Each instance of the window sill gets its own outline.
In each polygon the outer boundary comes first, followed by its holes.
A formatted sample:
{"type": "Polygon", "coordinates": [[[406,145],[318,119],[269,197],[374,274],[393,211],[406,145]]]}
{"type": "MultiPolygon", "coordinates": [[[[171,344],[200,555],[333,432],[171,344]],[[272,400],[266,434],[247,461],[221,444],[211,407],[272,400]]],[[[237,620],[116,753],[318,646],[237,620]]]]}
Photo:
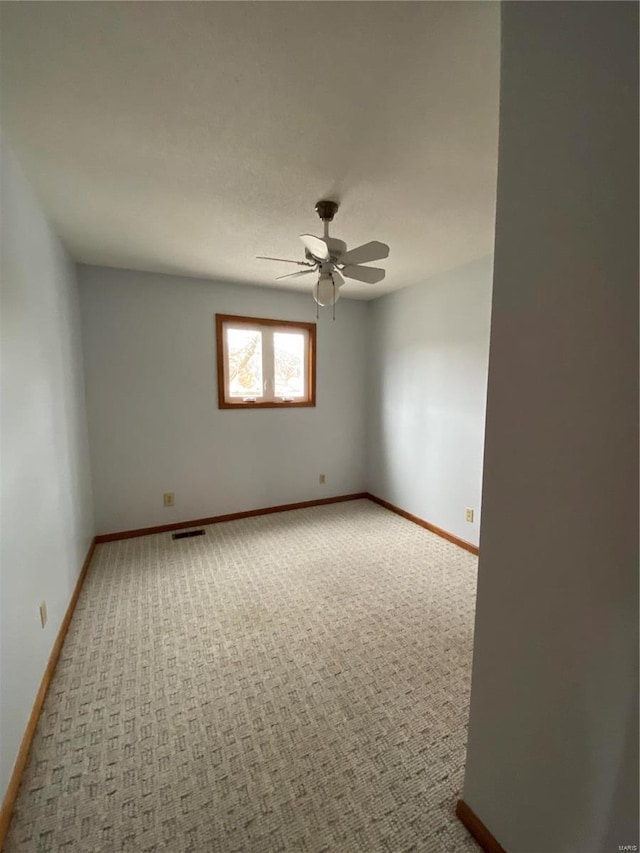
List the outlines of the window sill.
{"type": "Polygon", "coordinates": [[[219,402],[219,408],[223,409],[234,410],[262,408],[292,408],[315,407],[315,401],[308,401],[279,402],[272,401],[258,402],[237,402],[239,403],[223,402],[219,402]]]}

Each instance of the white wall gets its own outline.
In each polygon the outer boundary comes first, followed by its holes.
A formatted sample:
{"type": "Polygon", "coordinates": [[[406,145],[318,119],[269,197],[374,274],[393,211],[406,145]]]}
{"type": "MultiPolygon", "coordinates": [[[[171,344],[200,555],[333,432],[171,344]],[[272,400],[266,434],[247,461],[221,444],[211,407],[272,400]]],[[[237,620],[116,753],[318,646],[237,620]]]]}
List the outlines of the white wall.
{"type": "Polygon", "coordinates": [[[370,492],[473,544],[478,544],[491,296],[492,258],[488,257],[434,277],[424,283],[383,297],[372,304],[368,457],[370,492]],[[465,522],[466,507],[475,509],[474,523],[465,522]]]}
{"type": "Polygon", "coordinates": [[[597,3],[503,3],[500,139],[496,238],[481,539],[468,755],[463,798],[509,853],[600,853],[638,840],[638,4],[597,3]]]}
{"type": "Polygon", "coordinates": [[[92,507],[84,397],[78,297],[74,266],[44,218],[16,162],[3,142],[0,155],[1,207],[1,372],[0,639],[0,798],[4,795],[26,724],[56,636],[93,535],[92,507]],[[44,631],[40,626],[39,602],[46,600],[49,619],[44,631]]]}
{"type": "Polygon", "coordinates": [[[310,295],[163,275],[84,266],[80,270],[88,414],[97,532],[104,533],[362,491],[365,487],[365,396],[367,304],[343,299],[337,304],[335,323],[329,311],[321,312],[317,333],[317,407],[304,409],[218,410],[214,319],[216,313],[315,321],[315,303],[310,295]],[[163,492],[175,491],[175,507],[162,506],[163,492]],[[319,473],[326,474],[326,486],[319,485],[319,473]]]}

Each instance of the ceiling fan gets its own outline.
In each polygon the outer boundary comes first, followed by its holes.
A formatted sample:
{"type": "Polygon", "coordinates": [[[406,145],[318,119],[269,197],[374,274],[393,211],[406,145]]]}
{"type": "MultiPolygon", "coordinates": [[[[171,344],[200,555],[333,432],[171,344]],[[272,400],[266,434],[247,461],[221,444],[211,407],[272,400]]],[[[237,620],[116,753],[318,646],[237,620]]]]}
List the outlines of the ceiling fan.
{"type": "Polygon", "coordinates": [[[338,209],[338,203],[328,200],[321,200],[314,207],[324,225],[324,234],[322,238],[309,234],[299,235],[306,251],[304,261],[259,256],[257,258],[295,264],[308,268],[299,271],[277,277],[276,280],[314,274],[318,275],[313,294],[318,307],[330,305],[334,306],[339,297],[339,290],[347,278],[370,284],[378,283],[385,277],[385,269],[362,265],[369,262],[383,259],[389,256],[389,246],[378,241],[373,241],[349,250],[345,242],[329,236],[329,225],[338,209]]]}

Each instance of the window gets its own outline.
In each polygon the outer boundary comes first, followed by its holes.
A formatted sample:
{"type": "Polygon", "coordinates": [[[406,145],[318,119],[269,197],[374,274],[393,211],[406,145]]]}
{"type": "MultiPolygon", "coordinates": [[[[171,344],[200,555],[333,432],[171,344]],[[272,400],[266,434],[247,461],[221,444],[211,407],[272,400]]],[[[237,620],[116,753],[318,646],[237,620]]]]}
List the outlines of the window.
{"type": "Polygon", "coordinates": [[[315,358],[316,324],[309,323],[253,318],[216,314],[218,388],[219,408],[292,407],[315,406],[315,358]]]}

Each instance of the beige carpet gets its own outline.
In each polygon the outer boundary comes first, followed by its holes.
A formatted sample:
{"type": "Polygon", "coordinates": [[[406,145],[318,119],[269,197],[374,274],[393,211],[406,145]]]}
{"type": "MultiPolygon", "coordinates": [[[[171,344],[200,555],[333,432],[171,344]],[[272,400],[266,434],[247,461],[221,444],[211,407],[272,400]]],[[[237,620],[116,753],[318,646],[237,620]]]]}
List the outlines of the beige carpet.
{"type": "Polygon", "coordinates": [[[5,853],[88,853],[92,851],[215,851],[221,853],[357,853],[479,851],[452,812],[463,781],[477,561],[475,557],[368,501],[364,500],[213,525],[200,537],[174,542],[167,533],[98,546],[42,714],[5,847],[5,853]]]}

